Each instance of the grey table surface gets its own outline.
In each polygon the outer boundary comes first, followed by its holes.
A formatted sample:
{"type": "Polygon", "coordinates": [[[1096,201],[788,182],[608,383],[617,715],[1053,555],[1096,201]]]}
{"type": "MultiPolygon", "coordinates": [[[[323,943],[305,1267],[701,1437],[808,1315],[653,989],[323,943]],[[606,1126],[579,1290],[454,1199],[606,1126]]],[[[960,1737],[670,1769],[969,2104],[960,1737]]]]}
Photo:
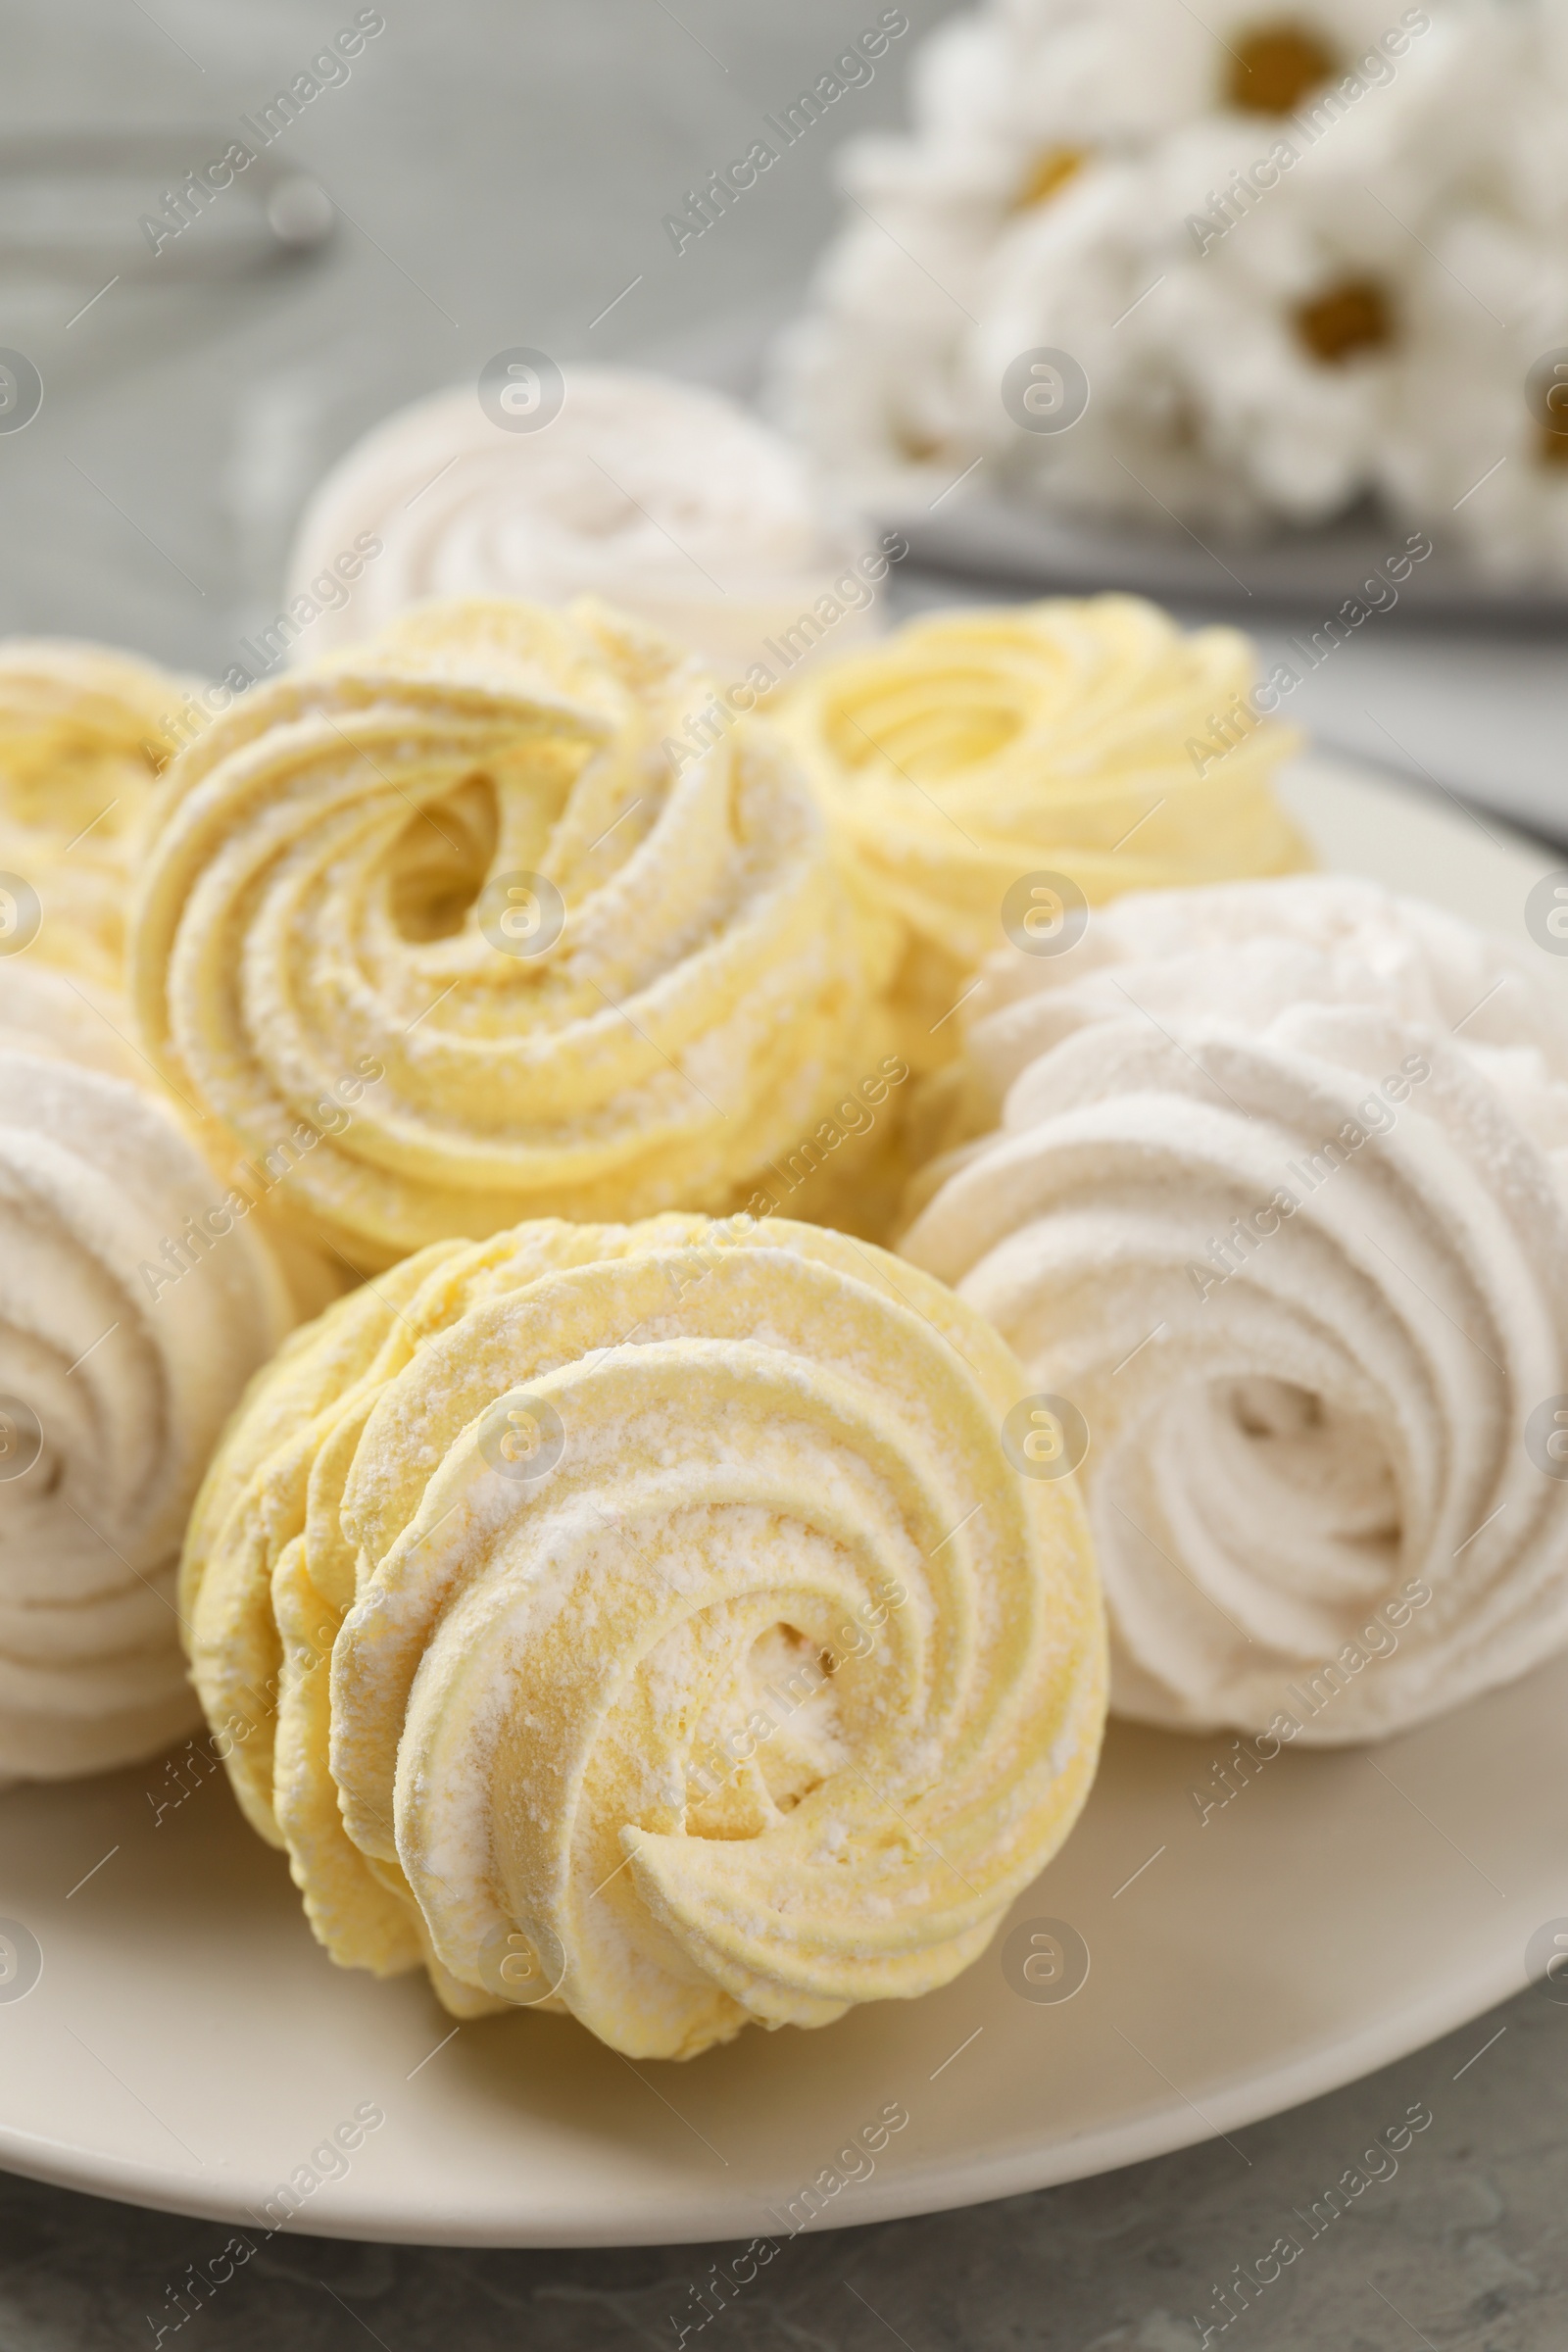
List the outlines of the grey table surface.
{"type": "MultiPolygon", "coordinates": [[[[522,341],[567,358],[630,356],[693,368],[787,312],[833,219],[830,149],[852,129],[897,121],[911,36],[943,12],[934,0],[906,0],[912,35],[715,231],[676,256],[662,217],[877,13],[843,1],[582,0],[575,9],[524,0],[386,1],[386,28],[287,133],[289,159],[319,177],[340,209],[337,232],[321,253],[232,279],[75,280],[22,276],[0,257],[0,343],[27,352],[45,378],[44,410],[25,433],[0,437],[0,629],[94,635],[207,672],[276,610],[289,533],[315,478],[367,426],[409,396],[475,375],[493,352],[522,341]]],[[[1187,2352],[1232,2267],[1253,2258],[1413,2100],[1432,2107],[1433,2129],[1226,2333],[1238,2344],[1528,2352],[1561,2343],[1568,2264],[1568,2011],[1529,1993],[1387,2072],[1235,2137],[1080,2185],[928,2220],[800,2237],[758,2290],[702,2331],[736,2347],[1037,2346],[1187,2352]]],[[[671,2320],[719,2249],[478,2254],[300,2238],[268,2246],[189,2328],[192,2345],[572,2347],[677,2341],[671,2320]]],[[[50,8],[10,3],[0,134],[184,126],[193,165],[357,13],[279,0],[64,0],[50,8]]],[[[1406,625],[1391,617],[1309,684],[1300,712],[1327,740],[1568,838],[1568,681],[1554,636],[1406,625]]],[[[9,2352],[153,2344],[168,2283],[222,2243],[222,2230],[0,2177],[0,2346],[9,2352]]]]}

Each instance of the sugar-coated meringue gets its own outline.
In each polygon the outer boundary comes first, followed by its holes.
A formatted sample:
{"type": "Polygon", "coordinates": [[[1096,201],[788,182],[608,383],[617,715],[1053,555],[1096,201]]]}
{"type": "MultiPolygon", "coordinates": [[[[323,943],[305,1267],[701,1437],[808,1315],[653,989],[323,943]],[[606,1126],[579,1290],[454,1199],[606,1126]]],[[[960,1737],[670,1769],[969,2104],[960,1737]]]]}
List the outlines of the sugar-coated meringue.
{"type": "Polygon", "coordinates": [[[20,956],[0,964],[0,1776],[47,1779],[82,1774],[147,1756],[200,1719],[182,1661],[173,1579],[185,1519],[213,1446],[246,1381],[299,1316],[331,1295],[329,1283],[297,1302],[262,1225],[212,1172],[121,1039],[129,1026],[125,1008],[20,956]]]}
{"type": "Polygon", "coordinates": [[[1568,1025],[1525,956],[1453,919],[1357,881],[1314,878],[1134,898],[1095,915],[1080,944],[1057,957],[996,963],[979,998],[966,1059],[970,1125],[1001,1124],[925,1173],[926,1201],[902,1248],[993,1320],[1045,1395],[1069,1400],[1088,1438],[1082,1473],[1111,1617],[1114,1706],[1178,1729],[1224,1726],[1327,1743],[1390,1734],[1524,1672],[1568,1638],[1568,1025]]]}
{"type": "Polygon", "coordinates": [[[365,648],[253,690],[179,758],[170,774],[139,900],[134,970],[145,1042],[170,1075],[270,1175],[304,1223],[360,1265],[384,1263],[438,1237],[486,1235],[530,1212],[582,1216],[744,1206],[765,1161],[817,1133],[836,1101],[885,1054],[857,924],[810,790],[772,733],[722,709],[702,663],[597,605],[559,615],[517,603],[425,606],[365,648]]]}
{"type": "Polygon", "coordinates": [[[420,400],[377,426],[326,476],[304,518],[290,564],[291,595],[325,607],[311,623],[311,651],[360,641],[411,605],[436,597],[516,597],[551,606],[595,594],[705,655],[726,682],[766,659],[764,641],[794,628],[837,580],[851,579],[831,639],[844,645],[874,626],[872,590],[858,568],[870,550],[863,528],[831,511],[801,455],[722,395],[644,371],[583,367],[565,370],[563,407],[536,430],[513,430],[493,419],[470,388],[420,400]],[[375,543],[346,600],[334,568],[342,553],[375,543]]]}
{"type": "Polygon", "coordinates": [[[19,937],[32,956],[112,988],[121,985],[133,851],[160,772],[173,750],[172,727],[184,684],[128,656],[81,642],[13,639],[0,643],[0,955],[15,953],[19,937]]]}
{"type": "Polygon", "coordinates": [[[216,1460],[192,1519],[181,1580],[196,1682],[248,1817],[288,1854],[316,1932],[338,1962],[388,1974],[423,1963],[457,2016],[549,2002],[629,2056],[689,2057],[756,2023],[822,2026],[858,2001],[919,1995],[965,1968],[1067,1834],[1093,1780],[1103,1710],[1102,1618],[1080,1508],[1069,1484],[1018,1476],[1001,1436],[1021,1371],[980,1317],[927,1278],[842,1235],[783,1221],[668,1216],[631,1227],[530,1223],[477,1246],[437,1245],[328,1311],[257,1383],[216,1460]]]}
{"type": "Polygon", "coordinates": [[[953,1008],[983,956],[1005,944],[1004,902],[1012,888],[1037,873],[1061,875],[1091,904],[1124,891],[1276,873],[1305,864],[1307,852],[1271,792],[1274,770],[1298,743],[1294,731],[1251,710],[1256,655],[1244,635],[1217,626],[1186,634],[1153,606],[1136,598],[1111,596],[993,610],[961,610],[915,618],[880,647],[832,664],[789,692],[777,717],[823,797],[857,897],[895,933],[893,997],[902,1052],[918,1067],[945,1061],[958,1043],[953,1008]]]}

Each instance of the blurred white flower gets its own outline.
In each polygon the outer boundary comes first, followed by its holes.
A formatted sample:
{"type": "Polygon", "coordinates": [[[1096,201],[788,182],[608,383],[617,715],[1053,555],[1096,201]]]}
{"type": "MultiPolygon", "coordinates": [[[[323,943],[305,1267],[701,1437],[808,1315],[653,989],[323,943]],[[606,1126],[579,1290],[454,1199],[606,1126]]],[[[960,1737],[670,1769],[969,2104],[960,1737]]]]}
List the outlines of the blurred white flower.
{"type": "Polygon", "coordinates": [[[858,143],[844,156],[847,225],[820,267],[808,312],[781,347],[773,401],[787,425],[874,501],[929,503],[984,456],[986,487],[1094,514],[1244,532],[1326,520],[1373,494],[1468,545],[1495,571],[1568,573],[1568,443],[1526,398],[1530,368],[1568,338],[1568,7],[1563,0],[1299,0],[1275,17],[1245,0],[994,0],[934,33],[913,61],[910,136],[858,143]],[[1007,369],[1046,351],[1067,352],[1089,377],[1089,408],[1067,430],[1045,429],[1006,396],[1007,369]]]}
{"type": "Polygon", "coordinates": [[[819,268],[811,306],[784,336],[777,357],[773,402],[780,423],[810,448],[827,473],[853,479],[862,498],[894,498],[933,468],[940,473],[972,431],[959,406],[957,368],[962,333],[976,322],[976,288],[1007,216],[1009,196],[1005,172],[975,150],[941,147],[928,151],[915,139],[877,138],[855,141],[844,151],[840,175],[848,202],[846,224],[819,268]]]}
{"type": "Polygon", "coordinates": [[[1415,286],[1392,399],[1393,422],[1383,450],[1380,479],[1391,503],[1464,544],[1482,569],[1499,579],[1568,580],[1568,246],[1562,236],[1497,214],[1456,219],[1438,238],[1415,286]]]}
{"type": "Polygon", "coordinates": [[[1557,0],[1531,0],[1520,13],[1518,73],[1505,119],[1498,123],[1496,145],[1501,195],[1509,213],[1542,230],[1562,233],[1568,226],[1568,10],[1557,0]]]}
{"type": "Polygon", "coordinates": [[[1238,165],[1235,128],[1208,121],[1172,133],[1143,159],[1102,164],[1057,203],[1008,230],[996,243],[975,289],[979,323],[960,339],[961,412],[973,418],[1005,473],[1071,505],[1158,522],[1160,511],[1240,530],[1278,517],[1308,523],[1340,512],[1372,487],[1391,425],[1404,325],[1422,270],[1431,196],[1412,143],[1384,130],[1375,180],[1340,123],[1307,149],[1282,134],[1238,165]],[[1079,361],[1093,387],[1088,413],[1070,432],[1032,433],[1007,415],[998,390],[1009,363],[1029,348],[1062,348],[1079,361]],[[1236,172],[1253,175],[1234,194],[1236,172]]]}
{"type": "MultiPolygon", "coordinates": [[[[1090,146],[1098,151],[1139,153],[1168,131],[1205,119],[1260,122],[1283,119],[1348,75],[1390,33],[1404,34],[1428,8],[1403,11],[1392,0],[1285,0],[1276,13],[1262,0],[1208,0],[1197,11],[1175,0],[995,0],[991,9],[938,28],[912,66],[913,119],[920,133],[1090,146]]],[[[1469,13],[1473,0],[1447,0],[1446,14],[1469,13]]]]}

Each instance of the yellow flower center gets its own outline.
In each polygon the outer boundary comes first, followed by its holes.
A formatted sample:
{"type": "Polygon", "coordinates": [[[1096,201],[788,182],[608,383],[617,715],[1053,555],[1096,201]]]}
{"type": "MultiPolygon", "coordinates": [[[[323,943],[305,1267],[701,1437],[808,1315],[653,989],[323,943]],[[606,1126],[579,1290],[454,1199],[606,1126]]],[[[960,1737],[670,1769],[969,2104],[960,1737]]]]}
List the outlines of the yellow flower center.
{"type": "Polygon", "coordinates": [[[1341,280],[1296,308],[1294,320],[1298,336],[1314,358],[1326,365],[1341,366],[1359,353],[1388,345],[1394,339],[1395,327],[1392,307],[1386,290],[1376,279],[1357,277],[1341,280]]]}
{"type": "Polygon", "coordinates": [[[944,445],[941,439],[910,425],[900,423],[894,427],[894,439],[899,451],[908,463],[915,465],[927,465],[940,455],[944,445]]]}
{"type": "Polygon", "coordinates": [[[1275,22],[1258,24],[1240,38],[1231,50],[1232,63],[1226,92],[1228,104],[1241,111],[1276,116],[1288,116],[1310,90],[1333,75],[1340,62],[1316,32],[1294,22],[1275,22]]]}
{"type": "Polygon", "coordinates": [[[1065,145],[1057,145],[1046,149],[1034,160],[1015,196],[1013,210],[1021,211],[1042,204],[1056,194],[1080,170],[1088,158],[1088,149],[1065,145]]]}

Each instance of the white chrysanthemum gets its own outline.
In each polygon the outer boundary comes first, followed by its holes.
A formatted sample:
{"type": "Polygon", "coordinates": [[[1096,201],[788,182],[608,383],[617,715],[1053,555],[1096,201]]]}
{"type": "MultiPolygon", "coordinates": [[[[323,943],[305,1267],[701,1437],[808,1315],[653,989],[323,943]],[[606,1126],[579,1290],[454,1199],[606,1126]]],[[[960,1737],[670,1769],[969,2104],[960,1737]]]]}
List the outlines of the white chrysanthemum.
{"type": "Polygon", "coordinates": [[[1561,234],[1568,223],[1568,13],[1557,0],[1532,0],[1518,18],[1516,68],[1505,113],[1496,122],[1496,168],[1501,195],[1509,213],[1544,231],[1561,234]]]}
{"type": "Polygon", "coordinates": [[[1109,164],[998,244],[975,294],[981,322],[965,334],[960,366],[973,431],[1004,471],[1070,504],[1159,524],[1162,513],[1236,528],[1279,515],[1309,522],[1340,512],[1370,486],[1391,428],[1400,337],[1427,258],[1419,235],[1426,214],[1419,170],[1397,155],[1386,158],[1383,201],[1369,199],[1364,171],[1325,139],[1291,165],[1272,164],[1275,180],[1229,221],[1210,198],[1227,190],[1235,136],[1203,124],[1166,141],[1146,161],[1109,164]],[[1017,355],[1042,347],[1070,352],[1092,387],[1088,413],[1067,432],[1025,431],[1003,404],[1002,380],[1017,355]]]}
{"type": "Polygon", "coordinates": [[[826,473],[869,500],[894,501],[930,479],[926,499],[955,473],[949,455],[969,437],[956,393],[961,337],[975,322],[974,292],[1013,201],[1008,171],[1001,152],[952,144],[930,151],[918,140],[878,137],[852,142],[839,161],[848,203],[846,225],[823,259],[810,309],[788,331],[779,346],[771,403],[782,425],[809,448],[826,473]]]}
{"type": "Polygon", "coordinates": [[[1521,17],[1513,88],[1494,114],[1495,157],[1487,200],[1436,229],[1410,317],[1380,478],[1392,502],[1431,519],[1434,530],[1462,542],[1480,565],[1498,579],[1568,581],[1568,11],[1542,6],[1521,17]]]}
{"type": "Polygon", "coordinates": [[[1540,353],[1567,340],[1556,258],[1568,213],[1568,15],[1537,0],[1442,0],[1396,17],[1371,0],[1311,0],[1275,20],[1249,4],[1196,12],[1170,0],[995,0],[990,10],[941,28],[916,60],[911,138],[862,143],[846,158],[851,221],[820,270],[812,311],[783,347],[779,403],[787,420],[836,471],[884,504],[928,505],[984,457],[973,487],[1007,496],[1020,487],[1082,512],[1234,530],[1327,519],[1373,491],[1483,552],[1499,571],[1561,568],[1557,442],[1525,408],[1525,374],[1540,353]],[[1069,432],[1029,431],[1003,394],[1008,366],[1040,349],[1067,351],[1089,377],[1090,405],[1069,432]]]}
{"type": "Polygon", "coordinates": [[[1392,420],[1379,470],[1390,502],[1428,521],[1435,535],[1459,540],[1485,570],[1501,578],[1568,581],[1568,249],[1562,237],[1494,214],[1456,220],[1440,237],[1417,280],[1392,397],[1392,420]]]}
{"type": "Polygon", "coordinates": [[[1452,21],[1487,14],[1495,0],[1436,0],[1436,7],[1396,11],[1387,0],[1291,0],[1275,9],[1263,0],[1225,0],[1193,11],[1180,0],[997,0],[988,11],[945,24],[924,44],[911,71],[911,106],[916,128],[927,136],[1089,147],[1099,152],[1142,152],[1170,130],[1207,118],[1255,122],[1283,119],[1345,80],[1393,33],[1413,57],[1434,15],[1452,21]]]}

